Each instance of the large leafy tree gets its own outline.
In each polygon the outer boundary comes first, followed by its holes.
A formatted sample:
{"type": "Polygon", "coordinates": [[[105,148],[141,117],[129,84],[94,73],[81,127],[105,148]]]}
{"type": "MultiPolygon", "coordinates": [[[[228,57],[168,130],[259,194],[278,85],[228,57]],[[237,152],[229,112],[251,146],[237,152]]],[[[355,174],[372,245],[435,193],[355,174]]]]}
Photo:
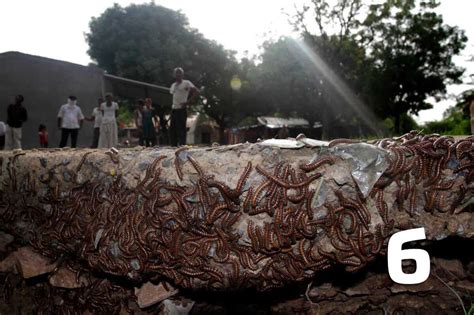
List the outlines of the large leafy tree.
{"type": "Polygon", "coordinates": [[[186,17],[180,13],[151,3],[142,5],[131,5],[124,8],[116,4],[104,12],[98,17],[90,20],[90,31],[86,36],[89,46],[88,52],[92,59],[96,61],[98,65],[113,74],[146,81],[151,83],[162,84],[168,83],[173,68],[178,64],[183,64],[183,68],[190,65],[189,58],[194,52],[187,48],[194,33],[189,27],[186,17]]]}
{"type": "Polygon", "coordinates": [[[474,88],[466,91],[457,96],[457,103],[446,110],[443,115],[443,119],[439,121],[428,122],[423,127],[427,133],[437,133],[451,135],[471,135],[471,124],[470,104],[474,97],[474,88]]]}
{"type": "Polygon", "coordinates": [[[418,2],[414,0],[398,0],[370,6],[369,14],[363,23],[363,28],[361,32],[361,41],[370,48],[369,60],[375,65],[374,72],[370,79],[366,88],[371,90],[375,102],[384,106],[374,106],[382,117],[392,116],[395,120],[396,131],[400,133],[400,117],[407,112],[417,114],[421,110],[433,107],[425,101],[427,97],[432,96],[442,98],[446,92],[446,85],[460,82],[464,70],[458,67],[453,63],[452,58],[464,48],[467,39],[463,32],[457,28],[444,24],[442,17],[434,11],[439,4],[435,1],[418,2]]]}
{"type": "Polygon", "coordinates": [[[454,65],[451,58],[462,50],[467,40],[462,31],[457,28],[444,24],[441,16],[435,12],[438,2],[434,0],[425,1],[405,0],[390,0],[366,7],[361,0],[344,0],[335,2],[328,0],[311,0],[308,5],[303,6],[294,18],[295,27],[302,32],[303,37],[312,47],[349,85],[363,102],[367,103],[380,118],[393,118],[395,122],[395,132],[401,132],[401,118],[408,113],[416,114],[423,109],[427,109],[431,106],[424,101],[428,96],[442,97],[446,90],[446,85],[459,82],[463,71],[454,65]]]}
{"type": "Polygon", "coordinates": [[[302,56],[295,41],[290,38],[281,38],[276,41],[263,43],[264,50],[261,56],[261,62],[258,66],[260,76],[258,81],[255,82],[256,88],[265,96],[262,100],[262,107],[271,112],[277,112],[285,116],[300,115],[313,121],[317,119],[315,113],[319,105],[318,100],[318,94],[321,88],[319,82],[320,78],[317,73],[312,73],[307,60],[302,56]]]}
{"type": "Polygon", "coordinates": [[[294,115],[306,118],[312,123],[316,121],[323,122],[325,138],[345,137],[357,135],[378,134],[380,129],[371,112],[363,102],[365,96],[360,94],[363,88],[362,77],[370,66],[367,61],[365,49],[349,32],[353,26],[353,16],[358,6],[343,8],[341,2],[334,7],[323,1],[315,2],[314,33],[306,20],[312,7],[307,6],[294,17],[294,25],[302,35],[301,39],[282,38],[264,43],[261,58],[261,63],[257,66],[260,72],[259,91],[266,96],[263,101],[267,107],[288,116],[294,115]],[[335,21],[345,21],[340,23],[340,29],[331,34],[326,29],[326,25],[335,21]]]}
{"type": "Polygon", "coordinates": [[[100,67],[113,74],[151,83],[168,86],[172,80],[172,70],[178,65],[185,69],[187,77],[197,86],[201,89],[205,105],[197,107],[216,120],[222,131],[232,120],[232,116],[235,110],[232,106],[236,103],[230,101],[229,83],[232,77],[238,70],[238,65],[233,52],[225,50],[222,46],[215,42],[207,39],[201,34],[190,26],[185,15],[179,12],[157,5],[152,3],[122,7],[117,4],[109,8],[98,17],[91,20],[90,25],[90,32],[85,35],[90,47],[88,52],[92,59],[96,61],[100,67]]]}
{"type": "Polygon", "coordinates": [[[378,130],[371,113],[362,101],[360,73],[366,69],[364,49],[358,46],[353,39],[334,36],[325,37],[308,35],[301,39],[283,38],[265,43],[261,58],[261,62],[258,66],[260,77],[257,84],[260,92],[264,95],[263,104],[275,111],[287,116],[297,116],[305,118],[312,123],[316,121],[323,122],[325,138],[344,137],[367,134],[376,134],[378,130]]]}

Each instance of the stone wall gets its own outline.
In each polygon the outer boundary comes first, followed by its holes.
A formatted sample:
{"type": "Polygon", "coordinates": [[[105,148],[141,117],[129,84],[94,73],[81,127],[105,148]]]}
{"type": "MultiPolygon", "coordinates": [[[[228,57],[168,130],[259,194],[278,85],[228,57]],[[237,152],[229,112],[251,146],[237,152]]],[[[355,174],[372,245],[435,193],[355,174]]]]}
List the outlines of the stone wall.
{"type": "MultiPolygon", "coordinates": [[[[173,299],[184,308],[203,299],[203,292],[219,292],[227,297],[249,291],[274,306],[273,311],[289,310],[287,305],[277,307],[299,294],[305,298],[291,307],[317,311],[316,303],[328,310],[337,310],[343,304],[347,311],[389,309],[397,306],[414,310],[458,310],[456,296],[438,299],[455,287],[462,302],[473,292],[472,240],[474,236],[473,196],[474,186],[474,142],[472,137],[458,141],[436,135],[424,136],[415,132],[396,139],[385,139],[371,143],[340,139],[326,143],[309,139],[266,141],[260,143],[192,149],[184,147],[178,149],[170,148],[107,150],[44,150],[0,152],[0,230],[10,235],[2,270],[30,279],[49,273],[45,287],[49,311],[72,309],[107,312],[129,307],[145,310],[176,293],[175,287],[183,293],[173,299]],[[434,268],[428,281],[421,286],[397,286],[386,275],[387,242],[393,233],[424,226],[427,240],[416,244],[430,252],[434,268]],[[269,300],[265,292],[283,292],[279,299],[269,300]],[[81,291],[60,291],[57,286],[85,288],[81,291]],[[380,290],[379,296],[371,292],[371,287],[380,290]],[[457,280],[449,282],[452,273],[457,280]]],[[[404,269],[413,271],[415,266],[407,260],[404,269]]],[[[216,303],[217,297],[205,303],[216,303]]],[[[169,307],[166,300],[160,307],[169,307]]]]}

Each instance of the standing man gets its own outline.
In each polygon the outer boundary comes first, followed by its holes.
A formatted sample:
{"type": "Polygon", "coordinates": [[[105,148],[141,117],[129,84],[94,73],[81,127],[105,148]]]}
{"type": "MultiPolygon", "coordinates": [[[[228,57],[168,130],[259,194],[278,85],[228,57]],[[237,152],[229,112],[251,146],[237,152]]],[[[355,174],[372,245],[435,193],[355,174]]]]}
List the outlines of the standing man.
{"type": "Polygon", "coordinates": [[[74,148],[76,147],[78,134],[79,130],[82,126],[84,118],[84,116],[79,106],[76,105],[77,101],[76,96],[68,96],[68,103],[61,106],[58,115],[58,127],[62,130],[60,143],[58,147],[66,147],[69,135],[71,135],[71,147],[74,148]]]}
{"type": "Polygon", "coordinates": [[[186,130],[187,110],[187,106],[194,103],[199,94],[199,90],[188,80],[183,80],[184,72],[182,68],[175,68],[174,71],[175,81],[170,88],[170,92],[173,96],[173,100],[170,127],[170,138],[172,146],[186,145],[186,130]],[[191,94],[191,98],[189,98],[190,92],[191,94]]]}
{"type": "Polygon", "coordinates": [[[98,98],[98,103],[96,107],[93,110],[90,117],[86,117],[85,119],[89,121],[94,121],[93,141],[92,142],[91,148],[98,148],[98,145],[100,133],[100,128],[102,120],[102,113],[100,109],[101,104],[104,102],[103,98],[98,98]]]}
{"type": "Polygon", "coordinates": [[[5,137],[5,149],[8,150],[17,149],[21,149],[22,129],[22,125],[27,119],[27,112],[21,103],[24,101],[24,97],[21,95],[16,95],[15,97],[14,104],[9,104],[7,111],[7,125],[5,137]]]}

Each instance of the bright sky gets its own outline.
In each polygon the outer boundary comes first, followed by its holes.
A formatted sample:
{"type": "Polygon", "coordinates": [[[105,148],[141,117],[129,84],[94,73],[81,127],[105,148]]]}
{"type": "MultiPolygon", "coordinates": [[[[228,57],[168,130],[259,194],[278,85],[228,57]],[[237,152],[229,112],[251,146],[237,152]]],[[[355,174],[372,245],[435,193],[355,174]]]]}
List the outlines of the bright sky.
{"type": "MultiPolygon", "coordinates": [[[[110,0],[1,0],[0,9],[0,52],[9,51],[17,51],[86,65],[91,61],[87,53],[88,48],[83,34],[89,31],[88,24],[92,16],[98,16],[115,2],[123,6],[133,3],[142,3],[150,1],[110,0]]],[[[258,53],[258,47],[266,38],[291,34],[292,30],[283,11],[293,13],[294,2],[300,4],[301,0],[182,0],[156,0],[155,3],[180,11],[188,16],[191,26],[196,28],[208,38],[216,40],[227,48],[237,51],[240,56],[244,56],[246,50],[251,55],[258,53]]],[[[455,59],[458,65],[468,68],[465,81],[470,82],[469,74],[474,74],[474,62],[466,62],[470,56],[474,56],[474,24],[472,14],[474,10],[474,0],[442,0],[439,10],[443,15],[446,23],[456,25],[465,30],[470,40],[462,56],[455,59]]],[[[445,109],[454,102],[444,101],[437,104],[433,110],[425,111],[417,118],[418,122],[440,119],[445,109]]],[[[448,92],[456,94],[473,87],[473,85],[451,86],[448,92]]]]}

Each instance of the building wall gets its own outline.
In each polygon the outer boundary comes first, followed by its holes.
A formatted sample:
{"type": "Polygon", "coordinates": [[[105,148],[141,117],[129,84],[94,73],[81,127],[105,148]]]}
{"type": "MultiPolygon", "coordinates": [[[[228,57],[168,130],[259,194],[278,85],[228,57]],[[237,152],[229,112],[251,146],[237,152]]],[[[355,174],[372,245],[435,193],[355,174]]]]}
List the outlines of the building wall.
{"type": "Polygon", "coordinates": [[[205,115],[197,114],[197,116],[191,117],[188,116],[186,140],[186,144],[192,145],[205,144],[209,145],[215,142],[219,142],[219,130],[215,121],[205,115]],[[208,141],[203,140],[203,134],[207,134],[208,141]]]}
{"type": "MultiPolygon", "coordinates": [[[[0,121],[6,121],[6,111],[11,97],[17,94],[21,94],[25,97],[24,105],[28,111],[28,119],[23,128],[23,148],[30,148],[39,147],[38,132],[38,124],[45,124],[48,130],[50,147],[58,147],[61,132],[57,127],[57,114],[60,106],[66,102],[69,95],[75,95],[78,99],[78,104],[81,108],[84,115],[89,116],[97,102],[97,98],[103,95],[103,72],[100,68],[88,67],[51,59],[14,52],[0,54],[0,121]]],[[[78,147],[89,147],[92,140],[92,122],[85,121],[82,129],[79,134],[78,147]]]]}

